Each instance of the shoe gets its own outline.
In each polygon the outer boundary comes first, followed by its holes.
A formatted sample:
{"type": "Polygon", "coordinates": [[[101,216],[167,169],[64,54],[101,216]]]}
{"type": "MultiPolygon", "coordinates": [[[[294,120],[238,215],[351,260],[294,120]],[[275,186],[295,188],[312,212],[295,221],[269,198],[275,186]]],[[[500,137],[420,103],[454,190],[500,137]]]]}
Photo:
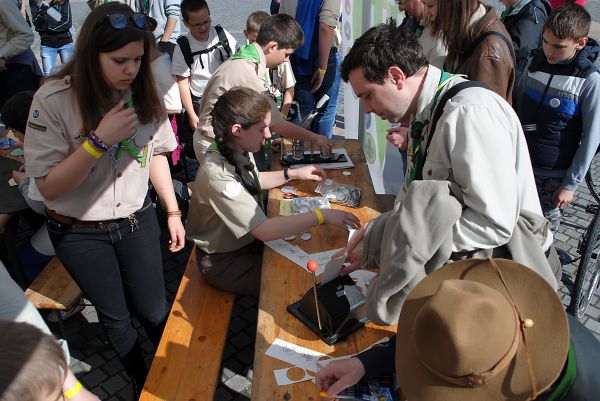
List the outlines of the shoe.
{"type": "Polygon", "coordinates": [[[79,303],[71,308],[63,310],[56,310],[47,317],[47,320],[53,323],[57,323],[60,320],[65,320],[74,315],[82,311],[86,306],[81,300],[79,303]]]}
{"type": "Polygon", "coordinates": [[[136,342],[130,351],[124,356],[119,358],[123,366],[125,371],[130,379],[133,389],[134,396],[136,400],[140,397],[148,372],[148,370],[145,364],[140,346],[138,340],[136,342]]]}

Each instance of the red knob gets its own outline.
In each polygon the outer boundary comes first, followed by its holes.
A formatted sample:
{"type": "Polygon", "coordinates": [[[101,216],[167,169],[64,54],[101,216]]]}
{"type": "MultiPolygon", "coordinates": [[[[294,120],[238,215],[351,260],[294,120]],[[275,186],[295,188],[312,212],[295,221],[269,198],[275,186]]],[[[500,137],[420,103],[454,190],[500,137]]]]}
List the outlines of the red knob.
{"type": "Polygon", "coordinates": [[[308,270],[314,273],[317,271],[318,267],[318,263],[314,260],[310,260],[309,262],[308,260],[307,266],[308,270]]]}

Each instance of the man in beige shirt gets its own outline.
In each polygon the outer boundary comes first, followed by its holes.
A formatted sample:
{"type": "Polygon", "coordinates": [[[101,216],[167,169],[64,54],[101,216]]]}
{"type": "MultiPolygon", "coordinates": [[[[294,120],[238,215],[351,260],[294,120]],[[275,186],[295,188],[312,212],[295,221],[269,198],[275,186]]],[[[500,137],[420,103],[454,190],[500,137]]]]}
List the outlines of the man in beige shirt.
{"type": "MultiPolygon", "coordinates": [[[[288,15],[276,15],[268,18],[263,22],[255,43],[244,46],[217,70],[207,84],[200,106],[199,123],[194,135],[194,150],[198,160],[202,161],[207,148],[214,142],[211,113],[214,105],[218,98],[228,90],[234,87],[246,87],[265,94],[269,93],[270,84],[267,69],[276,67],[288,59],[291,53],[302,43],[303,35],[300,26],[288,15]]],[[[332,147],[333,143],[325,137],[316,134],[282,119],[274,102],[272,102],[271,129],[286,137],[312,142],[318,147],[332,147]]]]}

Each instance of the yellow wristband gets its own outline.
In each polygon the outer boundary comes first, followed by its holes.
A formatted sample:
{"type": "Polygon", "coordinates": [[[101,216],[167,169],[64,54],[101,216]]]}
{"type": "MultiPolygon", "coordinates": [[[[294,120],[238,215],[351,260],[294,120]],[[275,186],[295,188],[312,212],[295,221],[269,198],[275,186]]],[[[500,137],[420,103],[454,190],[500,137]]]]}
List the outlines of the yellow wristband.
{"type": "Polygon", "coordinates": [[[69,389],[63,392],[63,394],[66,398],[67,399],[71,399],[79,393],[81,392],[82,388],[82,384],[78,381],[76,381],[74,385],[69,389]]]}
{"type": "Polygon", "coordinates": [[[324,217],[321,210],[319,209],[314,209],[314,212],[317,217],[318,223],[320,225],[322,225],[324,222],[324,217]]]}
{"type": "Polygon", "coordinates": [[[86,140],[87,141],[84,141],[82,145],[83,147],[87,152],[88,153],[98,159],[103,155],[103,152],[100,151],[95,148],[86,140]]]}
{"type": "Polygon", "coordinates": [[[323,75],[327,74],[326,73],[326,67],[325,69],[319,68],[320,73],[323,75]]]}

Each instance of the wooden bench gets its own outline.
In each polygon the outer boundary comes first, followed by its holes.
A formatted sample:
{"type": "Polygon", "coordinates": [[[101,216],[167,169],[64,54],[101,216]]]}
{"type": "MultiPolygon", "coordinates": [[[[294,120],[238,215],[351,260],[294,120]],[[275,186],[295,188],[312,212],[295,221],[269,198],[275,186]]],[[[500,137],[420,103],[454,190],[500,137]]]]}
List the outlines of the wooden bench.
{"type": "Polygon", "coordinates": [[[38,309],[49,309],[62,310],[69,309],[76,305],[81,299],[82,292],[56,256],[54,256],[25,292],[31,303],[38,309]]]}
{"type": "Polygon", "coordinates": [[[57,312],[60,331],[64,339],[65,331],[60,310],[70,309],[79,303],[82,295],[82,291],[74,281],[58,258],[55,255],[27,289],[25,293],[31,303],[38,309],[51,309],[57,312]]]}
{"type": "Polygon", "coordinates": [[[214,397],[230,318],[235,298],[234,294],[218,290],[207,283],[196,265],[195,246],[191,253],[180,285],[141,396],[139,401],[162,400],[174,401],[181,400],[211,401],[214,397]]]}

